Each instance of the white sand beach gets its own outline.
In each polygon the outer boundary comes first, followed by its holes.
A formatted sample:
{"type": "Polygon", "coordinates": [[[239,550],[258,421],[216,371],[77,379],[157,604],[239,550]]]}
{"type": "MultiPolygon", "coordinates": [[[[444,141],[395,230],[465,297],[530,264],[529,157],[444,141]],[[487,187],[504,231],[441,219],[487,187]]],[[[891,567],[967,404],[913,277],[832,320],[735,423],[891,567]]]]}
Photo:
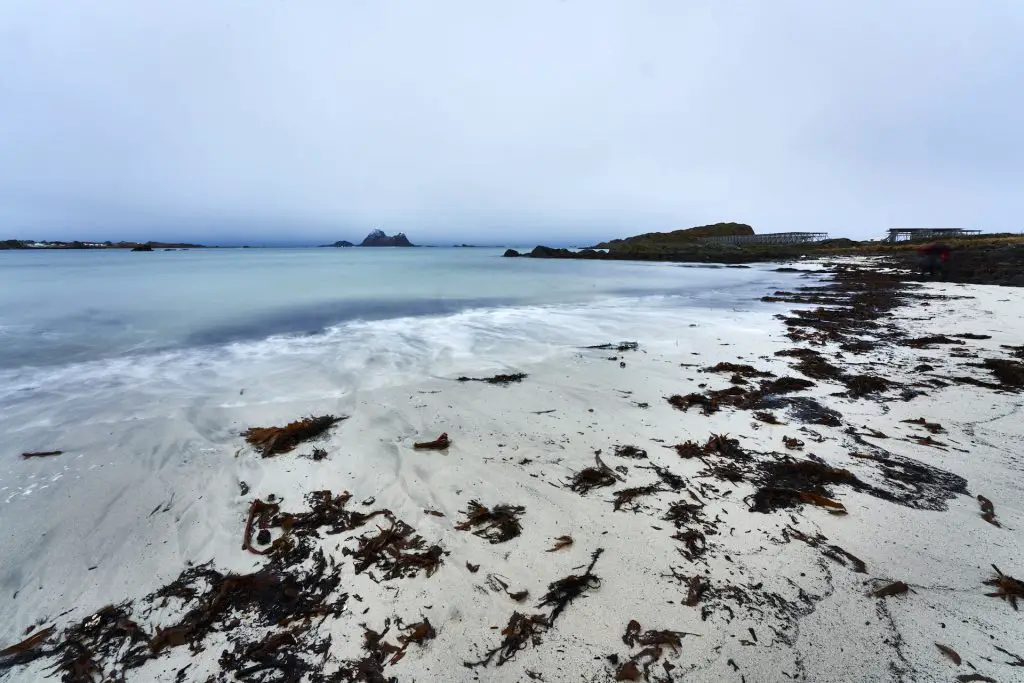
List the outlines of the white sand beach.
{"type": "MultiPolygon", "coordinates": [[[[27,415],[21,441],[5,444],[6,467],[32,473],[39,488],[69,478],[58,503],[33,508],[31,490],[0,490],[0,500],[23,511],[0,559],[9,578],[0,608],[0,647],[56,625],[44,648],[57,647],[62,632],[107,605],[128,602],[128,613],[146,635],[178,623],[192,602],[181,596],[144,600],[192,564],[209,562],[221,573],[251,574],[269,561],[243,548],[243,532],[253,499],[276,502],[286,512],[303,512],[311,491],[351,492],[348,509],[366,513],[386,509],[444,552],[438,569],[386,580],[380,565],[355,573],[357,539],[390,526],[384,516],[342,533],[307,537],[339,568],[335,597],[348,594],[341,611],[305,621],[283,647],[319,667],[293,680],[504,681],[950,681],[974,673],[1001,682],[1024,680],[1024,669],[999,648],[1024,656],[1022,617],[1006,599],[986,596],[995,565],[1008,575],[1022,576],[1024,394],[942,380],[955,375],[989,376],[967,352],[994,359],[1024,339],[1024,289],[928,283],[917,292],[957,298],[911,301],[890,313],[908,338],[969,333],[991,337],[920,348],[887,342],[862,353],[845,353],[834,344],[813,347],[845,372],[882,376],[900,387],[852,399],[835,381],[821,380],[798,394],[840,414],[841,425],[829,426],[798,420],[790,403],[771,410],[782,424],[760,422],[750,410],[726,406],[711,414],[672,407],[667,397],[730,387],[731,373],[703,371],[721,362],[745,364],[777,376],[803,377],[779,351],[798,347],[776,315],[800,306],[782,303],[713,319],[694,311],[693,322],[651,339],[612,320],[600,328],[580,330],[578,344],[554,343],[534,360],[451,356],[445,374],[338,395],[327,376],[320,386],[287,386],[287,377],[252,377],[248,386],[214,396],[187,417],[154,405],[127,420],[112,414],[89,414],[57,444],[27,415]],[[765,513],[750,509],[766,464],[788,458],[823,464],[860,482],[824,484],[847,514],[802,500],[765,513]],[[278,425],[321,413],[348,417],[320,439],[267,459],[239,435],[248,427],[278,425]],[[521,533],[500,543],[458,528],[470,503],[522,506],[521,533]],[[437,636],[417,638],[379,664],[382,679],[344,667],[367,656],[364,628],[389,631],[382,640],[401,647],[404,626],[426,619],[437,636]],[[498,646],[515,611],[549,620],[519,649],[472,668],[498,646]],[[552,582],[584,572],[601,549],[581,593],[552,620],[553,604],[540,605],[552,582]],[[716,470],[731,458],[711,448],[685,459],[674,446],[691,441],[703,448],[714,434],[744,453],[736,481],[716,470]],[[922,484],[889,477],[902,457],[949,474],[922,484]],[[568,487],[574,475],[592,466],[616,480],[582,494],[568,487]],[[515,372],[528,376],[506,386],[456,379],[515,372]],[[446,451],[413,449],[443,433],[452,439],[446,451]],[[22,460],[15,451],[66,450],[64,455],[22,460]],[[998,526],[983,519],[978,494],[992,501],[998,526]],[[634,497],[615,509],[616,492],[649,486],[634,497]],[[909,589],[883,598],[873,593],[899,580],[909,589]],[[329,647],[312,655],[301,644],[330,637],[329,647]],[[581,348],[637,340],[636,350],[581,348]],[[622,445],[645,451],[643,458],[616,455],[622,445]],[[549,552],[561,536],[571,536],[572,545],[549,552]],[[328,454],[322,461],[306,457],[316,446],[328,454]],[[639,636],[627,637],[631,620],[639,622],[639,636]]],[[[124,671],[124,681],[238,680],[221,664],[222,652],[285,628],[236,613],[219,619],[201,641],[149,648],[125,641],[119,654],[137,646],[156,655],[127,668],[117,655],[93,658],[105,677],[124,671]]],[[[63,654],[0,670],[0,681],[41,681],[63,654]]],[[[292,680],[255,656],[245,680],[292,680]]],[[[273,539],[287,532],[270,524],[273,539]]]]}

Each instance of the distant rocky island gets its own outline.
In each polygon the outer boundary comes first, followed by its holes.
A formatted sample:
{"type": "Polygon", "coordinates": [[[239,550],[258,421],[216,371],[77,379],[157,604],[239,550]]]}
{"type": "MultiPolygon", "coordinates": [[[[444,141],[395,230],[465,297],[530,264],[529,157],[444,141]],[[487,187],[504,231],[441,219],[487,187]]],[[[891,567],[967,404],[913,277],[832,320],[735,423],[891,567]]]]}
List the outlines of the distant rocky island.
{"type": "Polygon", "coordinates": [[[411,243],[404,233],[399,232],[391,236],[378,229],[370,232],[364,240],[358,245],[345,240],[341,240],[329,245],[320,245],[323,247],[352,247],[356,246],[365,247],[412,247],[416,246],[411,243]]]}
{"type": "Polygon", "coordinates": [[[0,241],[0,250],[77,250],[100,249],[124,249],[135,251],[173,250],[199,248],[207,248],[202,245],[186,243],[148,242],[115,242],[107,241],[103,242],[81,241],[42,241],[10,239],[0,241]]]}

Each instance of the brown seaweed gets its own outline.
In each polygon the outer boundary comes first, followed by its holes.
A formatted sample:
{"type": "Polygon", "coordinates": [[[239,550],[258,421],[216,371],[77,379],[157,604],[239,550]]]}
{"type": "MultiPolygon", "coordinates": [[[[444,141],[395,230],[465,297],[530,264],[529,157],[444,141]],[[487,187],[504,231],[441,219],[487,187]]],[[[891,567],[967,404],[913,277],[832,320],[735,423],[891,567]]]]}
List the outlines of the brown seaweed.
{"type": "Polygon", "coordinates": [[[997,597],[1002,599],[1008,601],[1015,611],[1019,609],[1017,603],[1018,598],[1024,598],[1024,582],[1004,574],[993,564],[992,566],[996,573],[994,577],[983,582],[986,585],[994,587],[998,590],[985,594],[990,597],[997,597]]]}
{"type": "Polygon", "coordinates": [[[989,358],[983,361],[981,366],[990,371],[998,381],[1002,387],[1014,389],[1024,389],[1024,362],[1014,360],[989,358]]]}
{"type": "Polygon", "coordinates": [[[572,478],[569,487],[573,491],[584,495],[593,489],[611,486],[621,479],[601,460],[599,455],[595,454],[596,466],[583,469],[575,474],[572,478]]]}
{"type": "Polygon", "coordinates": [[[393,520],[390,526],[386,528],[379,527],[376,534],[357,537],[357,549],[344,548],[342,552],[355,558],[355,573],[359,574],[375,568],[381,571],[384,580],[413,576],[421,572],[429,577],[437,570],[442,562],[442,550],[438,545],[427,546],[423,538],[415,534],[415,530],[400,520],[393,520]]]}
{"type": "Polygon", "coordinates": [[[486,539],[493,544],[503,543],[521,535],[522,529],[519,519],[525,511],[525,507],[505,504],[496,505],[493,509],[486,507],[474,500],[469,503],[465,514],[467,519],[454,527],[458,530],[463,531],[471,530],[474,535],[486,539]]]}
{"type": "Polygon", "coordinates": [[[636,511],[640,508],[633,502],[640,497],[652,495],[661,492],[663,489],[657,484],[651,485],[624,489],[614,492],[614,510],[618,511],[622,509],[626,506],[632,511],[636,511]]]}
{"type": "Polygon", "coordinates": [[[555,552],[564,548],[571,546],[574,542],[571,536],[565,535],[556,538],[553,546],[545,552],[555,552]]]}
{"type": "Polygon", "coordinates": [[[616,445],[614,448],[614,454],[619,457],[634,459],[646,459],[648,456],[646,451],[635,446],[629,445],[616,445]]]}
{"type": "Polygon", "coordinates": [[[980,505],[982,513],[982,518],[987,522],[997,527],[1001,527],[1001,525],[996,519],[994,505],[991,500],[980,494],[978,494],[977,499],[980,505]]]}
{"type": "Polygon", "coordinates": [[[904,581],[896,581],[873,591],[872,595],[876,597],[888,597],[907,593],[909,591],[909,587],[904,581]]]}
{"type": "Polygon", "coordinates": [[[50,626],[36,632],[19,642],[0,650],[0,670],[12,666],[27,663],[47,654],[40,646],[55,633],[56,627],[50,626]]]}
{"type": "Polygon", "coordinates": [[[843,382],[847,388],[848,392],[851,397],[860,397],[876,393],[881,393],[886,391],[893,385],[890,381],[878,376],[865,374],[861,374],[844,378],[843,382]]]}
{"type": "Polygon", "coordinates": [[[586,592],[599,587],[601,582],[600,578],[593,573],[593,569],[604,550],[603,548],[598,548],[591,556],[591,561],[586,570],[583,574],[573,574],[550,583],[548,587],[548,591],[537,605],[539,607],[551,606],[552,610],[548,619],[548,624],[553,625],[564,610],[571,602],[586,592]]]}
{"type": "Polygon", "coordinates": [[[904,423],[920,425],[933,434],[943,433],[945,430],[941,424],[928,422],[924,417],[913,419],[907,419],[900,421],[904,423]]]}
{"type": "Polygon", "coordinates": [[[769,382],[762,383],[761,390],[764,394],[777,395],[802,391],[815,386],[815,383],[807,380],[785,376],[769,382]]]}
{"type": "Polygon", "coordinates": [[[447,433],[442,433],[438,438],[432,441],[424,442],[418,442],[414,443],[414,449],[419,450],[445,450],[450,446],[451,442],[447,433]]]}
{"type": "Polygon", "coordinates": [[[738,364],[727,362],[720,362],[714,366],[703,368],[702,372],[713,372],[734,373],[744,378],[763,377],[774,377],[774,373],[759,370],[748,364],[738,364]]]}
{"type": "Polygon", "coordinates": [[[531,645],[535,647],[541,643],[541,635],[549,629],[551,625],[547,617],[541,614],[528,615],[515,611],[510,618],[508,624],[500,631],[503,638],[502,642],[495,648],[487,652],[484,658],[476,662],[465,662],[464,665],[469,668],[488,665],[497,657],[496,666],[501,666],[514,658],[517,653],[531,645]]]}
{"type": "Polygon", "coordinates": [[[260,448],[262,457],[267,457],[292,451],[300,444],[319,436],[341,421],[348,418],[329,415],[306,417],[288,424],[283,427],[252,427],[242,434],[249,444],[260,448]]]}
{"type": "Polygon", "coordinates": [[[687,440],[686,442],[673,446],[677,453],[681,458],[688,459],[702,456],[703,451],[702,447],[697,443],[691,440],[687,440]]]}
{"type": "Polygon", "coordinates": [[[936,647],[956,665],[959,666],[962,664],[962,659],[958,653],[950,647],[939,643],[935,643],[936,647]]]}

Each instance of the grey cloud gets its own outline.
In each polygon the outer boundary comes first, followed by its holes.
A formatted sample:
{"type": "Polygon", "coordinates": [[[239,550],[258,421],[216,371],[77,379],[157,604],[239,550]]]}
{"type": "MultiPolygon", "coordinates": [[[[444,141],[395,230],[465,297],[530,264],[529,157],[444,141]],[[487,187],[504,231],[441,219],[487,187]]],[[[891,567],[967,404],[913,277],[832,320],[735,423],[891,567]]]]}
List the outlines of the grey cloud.
{"type": "Polygon", "coordinates": [[[1017,114],[1024,102],[1024,6],[1015,0],[822,2],[782,0],[428,2],[242,1],[155,3],[120,0],[97,3],[10,0],[0,5],[0,233],[25,237],[307,241],[358,237],[373,227],[405,231],[421,242],[580,241],[728,219],[748,221],[761,231],[819,229],[863,238],[895,225],[936,225],[1011,230],[1024,210],[1024,144],[1017,114]]]}

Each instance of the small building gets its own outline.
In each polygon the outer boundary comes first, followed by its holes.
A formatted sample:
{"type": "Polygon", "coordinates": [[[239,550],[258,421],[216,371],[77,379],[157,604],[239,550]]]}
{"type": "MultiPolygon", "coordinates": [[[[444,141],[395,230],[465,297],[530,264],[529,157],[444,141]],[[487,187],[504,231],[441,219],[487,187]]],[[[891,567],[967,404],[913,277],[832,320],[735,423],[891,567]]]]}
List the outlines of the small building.
{"type": "Polygon", "coordinates": [[[923,241],[975,236],[981,234],[982,230],[968,230],[956,228],[919,228],[915,229],[888,229],[888,236],[882,241],[892,243],[910,241],[923,241]]]}

